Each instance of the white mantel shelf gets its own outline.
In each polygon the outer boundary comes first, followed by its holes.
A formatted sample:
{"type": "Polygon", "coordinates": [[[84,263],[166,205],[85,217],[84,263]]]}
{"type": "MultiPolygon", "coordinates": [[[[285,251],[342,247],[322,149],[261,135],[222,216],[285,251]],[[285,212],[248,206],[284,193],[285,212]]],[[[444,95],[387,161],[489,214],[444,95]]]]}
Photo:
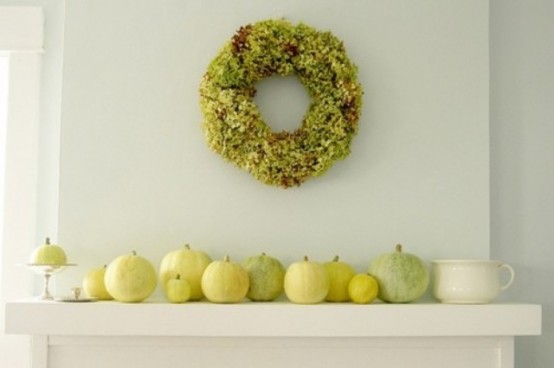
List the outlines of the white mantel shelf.
{"type": "Polygon", "coordinates": [[[442,304],[374,304],[368,305],[340,304],[297,305],[284,302],[262,303],[214,304],[204,302],[176,304],[150,302],[131,304],[112,302],[70,303],[35,301],[7,302],[6,311],[6,332],[13,334],[49,335],[116,336],[255,336],[280,337],[285,336],[308,337],[359,337],[363,336],[382,337],[445,336],[498,336],[537,335],[541,333],[541,309],[540,305],[526,304],[450,305],[442,304]]]}
{"type": "Polygon", "coordinates": [[[111,302],[70,303],[25,300],[6,303],[6,333],[33,336],[33,368],[128,368],[150,368],[156,366],[210,367],[214,366],[279,368],[293,365],[307,368],[327,366],[357,366],[370,361],[373,365],[394,368],[413,367],[440,368],[514,368],[514,336],[541,335],[541,305],[527,304],[450,305],[436,303],[398,304],[375,303],[370,305],[340,304],[297,305],[286,302],[225,304],[201,302],[174,304],[153,301],[134,304],[111,302]]]}

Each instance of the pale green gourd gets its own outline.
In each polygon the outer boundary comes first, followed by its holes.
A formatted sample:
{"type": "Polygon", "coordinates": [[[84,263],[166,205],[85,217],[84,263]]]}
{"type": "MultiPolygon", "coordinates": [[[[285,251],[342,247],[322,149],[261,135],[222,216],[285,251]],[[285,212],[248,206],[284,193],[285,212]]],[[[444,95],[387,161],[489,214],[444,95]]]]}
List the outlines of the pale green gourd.
{"type": "Polygon", "coordinates": [[[249,280],[249,290],[246,296],[253,301],[271,301],[276,299],[283,293],[284,287],[284,278],[286,270],[280,261],[275,258],[262,253],[261,255],[253,256],[246,259],[244,263],[244,269],[248,272],[249,280]]]}
{"type": "Polygon", "coordinates": [[[402,252],[402,245],[398,244],[394,252],[381,255],[370,263],[369,273],[375,277],[379,283],[379,299],[391,303],[408,303],[419,299],[427,290],[429,283],[429,272],[424,262],[418,257],[412,254],[402,252]]]}

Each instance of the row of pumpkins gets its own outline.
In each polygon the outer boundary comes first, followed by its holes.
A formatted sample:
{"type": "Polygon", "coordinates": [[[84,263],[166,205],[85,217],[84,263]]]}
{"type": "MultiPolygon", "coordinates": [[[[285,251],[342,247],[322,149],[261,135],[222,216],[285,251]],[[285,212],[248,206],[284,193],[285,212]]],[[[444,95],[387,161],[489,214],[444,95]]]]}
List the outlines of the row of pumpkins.
{"type": "Polygon", "coordinates": [[[325,301],[334,302],[353,302],[361,304],[371,303],[377,298],[389,303],[406,303],[416,300],[424,294],[429,284],[429,272],[423,261],[415,255],[403,252],[400,244],[392,253],[383,254],[371,262],[368,273],[356,273],[352,266],[336,258],[329,262],[321,263],[305,258],[285,268],[279,260],[264,253],[247,259],[241,265],[227,256],[222,260],[213,261],[204,251],[192,249],[188,245],[169,253],[161,260],[159,275],[150,261],[135,252],[117,257],[109,265],[90,271],[83,280],[83,291],[91,298],[124,302],[140,302],[148,298],[155,290],[159,282],[168,301],[176,303],[205,299],[215,303],[237,303],[246,298],[255,301],[273,301],[284,293],[291,302],[301,304],[313,304],[325,301]]]}
{"type": "MultiPolygon", "coordinates": [[[[394,252],[381,255],[370,264],[368,273],[357,274],[351,266],[335,257],[332,261],[324,263],[312,262],[306,257],[301,261],[293,263],[286,269],[278,259],[265,254],[250,257],[242,265],[230,260],[228,256],[219,261],[214,261],[204,252],[192,249],[186,244],[183,248],[170,252],[162,259],[159,276],[150,261],[135,252],[117,257],[107,266],[89,271],[83,281],[83,289],[88,297],[103,300],[115,300],[123,302],[139,302],[148,298],[154,291],[159,281],[168,300],[177,303],[206,298],[214,303],[237,303],[246,297],[253,301],[271,301],[277,299],[284,292],[291,302],[303,304],[315,304],[323,301],[340,302],[370,303],[377,298],[390,303],[404,303],[413,301],[424,295],[429,283],[429,273],[423,261],[415,255],[402,252],[402,245],[397,245],[394,252]]],[[[35,249],[30,258],[30,264],[63,265],[67,263],[67,257],[62,247],[51,243],[47,237],[45,244],[35,249]]]]}

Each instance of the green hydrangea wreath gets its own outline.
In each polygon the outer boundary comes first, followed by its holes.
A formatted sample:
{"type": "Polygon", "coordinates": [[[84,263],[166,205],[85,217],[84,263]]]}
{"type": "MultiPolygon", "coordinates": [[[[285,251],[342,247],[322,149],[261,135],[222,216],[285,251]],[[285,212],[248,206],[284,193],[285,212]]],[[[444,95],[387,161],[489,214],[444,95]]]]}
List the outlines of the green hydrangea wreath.
{"type": "Polygon", "coordinates": [[[203,129],[209,146],[216,152],[265,183],[286,188],[300,185],[309,178],[323,174],[336,160],[343,159],[350,153],[350,143],[357,130],[361,111],[362,89],[357,80],[357,67],[348,59],[343,43],[330,32],[320,32],[311,27],[301,23],[296,26],[285,20],[266,20],[241,27],[209,65],[200,85],[200,104],[204,116],[203,129]],[[253,99],[256,92],[255,85],[259,80],[274,75],[286,76],[295,74],[306,89],[312,100],[300,127],[294,131],[274,132],[264,121],[253,99]]]}

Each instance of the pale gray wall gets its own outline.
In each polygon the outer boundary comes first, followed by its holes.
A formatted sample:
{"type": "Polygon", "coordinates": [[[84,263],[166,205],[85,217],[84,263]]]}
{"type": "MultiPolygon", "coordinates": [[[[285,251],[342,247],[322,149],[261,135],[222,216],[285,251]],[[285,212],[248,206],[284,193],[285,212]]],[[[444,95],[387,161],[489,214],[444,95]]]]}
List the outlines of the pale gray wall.
{"type": "Polygon", "coordinates": [[[491,157],[491,257],[501,259],[513,265],[517,273],[515,285],[503,295],[503,300],[539,303],[543,305],[543,335],[539,337],[522,337],[516,339],[516,368],[545,368],[554,367],[554,235],[554,2],[549,0],[492,0],[491,5],[491,157]]]}
{"type": "MultiPolygon", "coordinates": [[[[432,1],[428,2],[350,0],[347,6],[337,6],[337,0],[298,1],[294,0],[201,0],[156,2],[151,0],[67,1],[66,10],[60,156],[59,241],[80,265],[58,279],[59,290],[66,290],[91,267],[101,265],[134,249],[158,265],[163,255],[188,241],[218,259],[226,254],[237,260],[265,251],[287,264],[306,255],[322,262],[338,254],[362,273],[377,254],[391,251],[397,242],[404,243],[406,250],[426,258],[489,257],[489,115],[488,4],[479,0],[432,1]],[[349,157],[331,168],[325,175],[299,187],[286,190],[263,185],[208,150],[200,126],[202,118],[198,104],[198,85],[210,61],[239,26],[260,19],[284,17],[294,22],[302,21],[340,36],[359,69],[365,95],[360,129],[349,157]]],[[[296,101],[287,99],[286,110],[296,101]]]]}

